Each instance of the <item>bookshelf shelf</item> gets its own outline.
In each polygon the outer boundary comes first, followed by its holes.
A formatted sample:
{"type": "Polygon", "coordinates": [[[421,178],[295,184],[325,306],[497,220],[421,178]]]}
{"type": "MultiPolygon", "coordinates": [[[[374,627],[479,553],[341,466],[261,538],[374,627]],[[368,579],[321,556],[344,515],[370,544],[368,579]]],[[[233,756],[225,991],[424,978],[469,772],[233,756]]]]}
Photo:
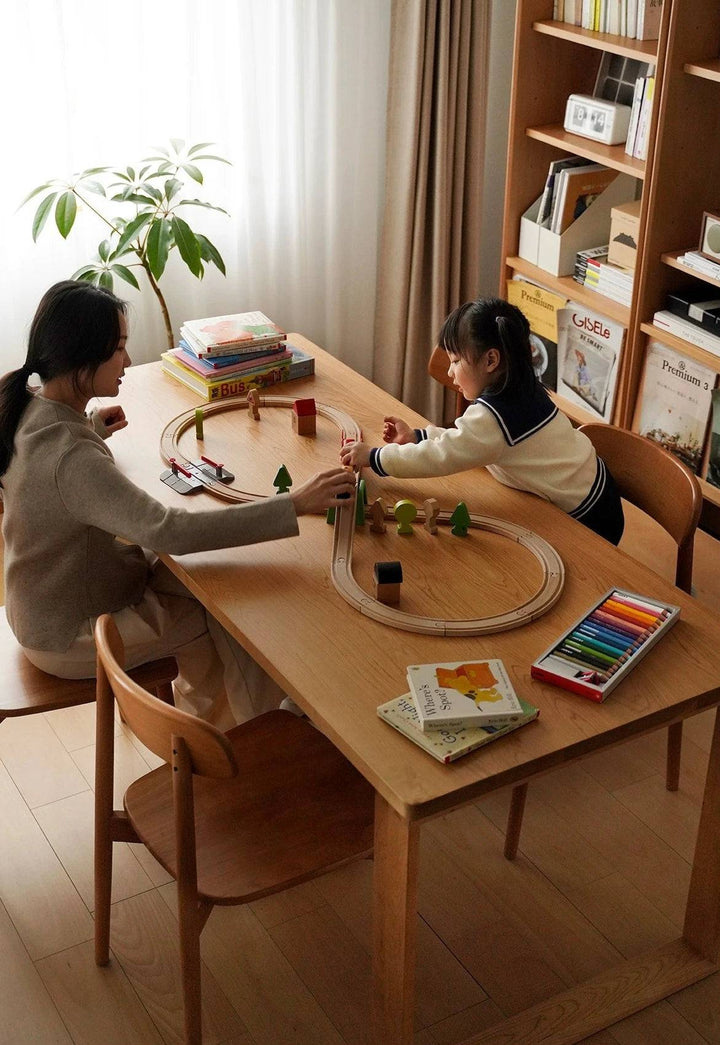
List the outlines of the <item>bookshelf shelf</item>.
{"type": "MultiPolygon", "coordinates": [[[[720,4],[715,0],[664,0],[658,41],[639,41],[586,30],[553,19],[553,0],[517,0],[500,283],[502,294],[513,275],[520,275],[626,326],[627,332],[618,378],[612,422],[630,430],[640,414],[639,406],[648,345],[653,339],[720,374],[720,357],[654,326],[652,315],[667,307],[667,295],[696,279],[720,288],[720,281],[685,267],[678,259],[699,242],[704,211],[717,213],[717,186],[720,182],[720,150],[716,149],[720,108],[720,4]],[[519,258],[520,219],[542,192],[550,163],[570,153],[607,165],[636,179],[640,209],[632,303],[629,309],[577,284],[571,277],[557,277],[519,258]],[[644,162],[625,155],[624,145],[607,146],[565,131],[562,122],[569,94],[593,94],[597,74],[608,53],[654,65],[655,89],[647,158],[644,162]]],[[[720,489],[702,481],[703,494],[716,531],[720,535],[720,489]]],[[[590,420],[559,396],[556,402],[576,422],[590,420]]]]}
{"type": "Polygon", "coordinates": [[[538,127],[529,127],[526,131],[527,136],[554,146],[564,151],[584,157],[613,168],[639,179],[645,179],[646,162],[629,156],[624,151],[624,145],[608,146],[568,132],[560,125],[547,125],[538,127]]]}
{"type": "Polygon", "coordinates": [[[597,50],[603,50],[643,62],[655,62],[657,55],[657,40],[643,41],[634,40],[624,37],[601,33],[570,26],[564,22],[546,21],[538,21],[533,24],[533,28],[536,32],[582,44],[597,50]]]}

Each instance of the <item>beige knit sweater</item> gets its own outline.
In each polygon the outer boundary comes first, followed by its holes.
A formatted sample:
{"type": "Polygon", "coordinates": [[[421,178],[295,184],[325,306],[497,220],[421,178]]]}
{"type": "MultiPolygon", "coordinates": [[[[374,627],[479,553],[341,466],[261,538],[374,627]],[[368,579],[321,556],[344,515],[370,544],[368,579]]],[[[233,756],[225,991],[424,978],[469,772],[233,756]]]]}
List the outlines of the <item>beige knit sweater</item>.
{"type": "MultiPolygon", "coordinates": [[[[140,546],[158,552],[176,554],[250,544],[298,534],[294,505],[287,494],[262,501],[195,513],[162,505],[124,477],[91,420],[67,406],[36,395],[25,410],[15,437],[15,451],[3,479],[6,613],[11,627],[21,645],[31,649],[63,652],[70,646],[83,620],[132,605],[141,600],[147,580],[148,564],[140,546]],[[131,545],[121,543],[116,536],[135,543],[131,545]]],[[[97,429],[104,430],[101,419],[96,419],[97,429]]]]}

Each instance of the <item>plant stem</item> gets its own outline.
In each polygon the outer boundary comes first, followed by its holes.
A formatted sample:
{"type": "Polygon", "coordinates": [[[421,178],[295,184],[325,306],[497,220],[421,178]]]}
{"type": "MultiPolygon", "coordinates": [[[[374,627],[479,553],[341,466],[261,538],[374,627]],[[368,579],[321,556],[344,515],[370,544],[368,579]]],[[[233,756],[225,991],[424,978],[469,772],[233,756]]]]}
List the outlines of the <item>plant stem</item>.
{"type": "Polygon", "coordinates": [[[152,288],[158,300],[163,316],[169,351],[174,347],[174,339],[170,317],[166,302],[161,290],[153,275],[148,263],[142,255],[138,254],[142,265],[152,288]]]}

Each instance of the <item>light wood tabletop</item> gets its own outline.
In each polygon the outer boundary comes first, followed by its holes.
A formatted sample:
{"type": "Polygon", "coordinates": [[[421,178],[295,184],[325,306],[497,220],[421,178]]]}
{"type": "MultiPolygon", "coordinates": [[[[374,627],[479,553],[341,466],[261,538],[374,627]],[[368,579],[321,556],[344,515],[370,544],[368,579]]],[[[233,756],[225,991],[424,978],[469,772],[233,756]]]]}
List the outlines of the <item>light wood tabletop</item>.
{"type": "MultiPolygon", "coordinates": [[[[566,570],[563,592],[554,606],[536,620],[495,634],[459,637],[414,633],[389,627],[358,612],[333,587],[330,568],[334,530],[323,517],[301,517],[299,537],[246,547],[167,558],[172,569],[368,779],[376,790],[374,1005],[376,1045],[404,1045],[412,1040],[418,832],[421,821],[504,785],[523,782],[558,765],[720,704],[720,618],[543,500],[498,484],[483,468],[440,479],[404,481],[365,475],[370,500],[380,496],[390,505],[406,497],[419,506],[430,496],[448,511],[464,500],[471,512],[528,528],[549,542],[561,556],[566,570]],[[501,658],[519,695],[541,708],[538,721],[445,767],[379,720],[376,706],[407,691],[405,672],[408,664],[486,658],[501,658]],[[531,679],[530,664],[614,585],[680,606],[680,620],[601,705],[531,679]]],[[[471,1041],[571,1043],[715,971],[720,941],[720,739],[716,728],[683,937],[671,946],[622,964],[593,981],[524,1013],[471,1041]]],[[[506,612],[530,599],[543,579],[540,567],[527,548],[504,536],[473,528],[461,539],[442,526],[435,537],[418,525],[411,536],[401,536],[391,522],[383,535],[358,526],[352,550],[355,580],[373,596],[373,563],[397,559],[403,563],[402,607],[413,613],[464,619],[506,612]]],[[[265,408],[256,422],[245,409],[207,416],[201,446],[192,426],[179,438],[182,453],[191,459],[203,453],[235,472],[237,489],[272,496],[275,472],[284,464],[296,483],[338,462],[340,435],[336,426],[320,416],[315,438],[293,433],[289,410],[265,408]]],[[[224,503],[205,492],[181,497],[161,482],[160,436],[171,419],[200,405],[199,399],[152,363],[128,369],[120,396],[130,424],[110,444],[119,466],[139,485],[169,506],[224,510],[224,503]]],[[[260,394],[308,397],[346,412],[360,425],[368,442],[379,445],[384,415],[397,414],[419,427],[424,419],[297,334],[289,340],[316,356],[316,377],[279,385],[260,394]]]]}

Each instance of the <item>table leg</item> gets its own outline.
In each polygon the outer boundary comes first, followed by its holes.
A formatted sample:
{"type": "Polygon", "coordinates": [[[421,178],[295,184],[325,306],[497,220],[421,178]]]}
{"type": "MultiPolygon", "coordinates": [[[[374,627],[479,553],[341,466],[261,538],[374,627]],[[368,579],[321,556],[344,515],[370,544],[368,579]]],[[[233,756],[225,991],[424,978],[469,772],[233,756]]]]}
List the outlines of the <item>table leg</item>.
{"type": "Polygon", "coordinates": [[[683,937],[697,952],[716,963],[720,955],[720,708],[716,712],[714,733],[711,748],[686,910],[683,937]]]}
{"type": "Polygon", "coordinates": [[[375,812],[373,986],[373,1045],[410,1045],[413,1036],[414,982],[415,973],[418,863],[418,824],[402,818],[380,795],[376,793],[375,812]]]}

